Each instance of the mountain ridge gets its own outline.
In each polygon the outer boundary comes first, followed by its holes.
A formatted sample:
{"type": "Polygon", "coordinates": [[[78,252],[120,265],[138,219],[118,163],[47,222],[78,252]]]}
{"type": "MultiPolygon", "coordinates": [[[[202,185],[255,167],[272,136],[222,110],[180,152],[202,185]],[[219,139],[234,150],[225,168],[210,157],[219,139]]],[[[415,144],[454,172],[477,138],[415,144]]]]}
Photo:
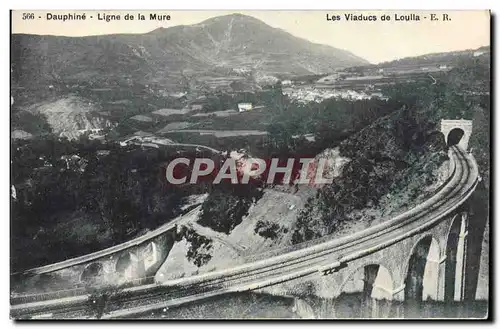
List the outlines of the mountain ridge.
{"type": "Polygon", "coordinates": [[[26,34],[13,34],[11,56],[13,60],[13,81],[21,85],[62,79],[71,82],[90,81],[99,84],[130,79],[145,84],[151,83],[163,85],[174,89],[181,79],[181,72],[187,71],[195,75],[204,75],[215,68],[246,69],[268,75],[285,74],[310,74],[327,73],[339,68],[369,63],[367,61],[345,50],[325,45],[317,44],[295,36],[281,29],[272,27],[253,17],[240,14],[231,14],[210,18],[194,25],[181,25],[157,29],[141,34],[116,34],[76,37],[54,36],[26,34]]]}

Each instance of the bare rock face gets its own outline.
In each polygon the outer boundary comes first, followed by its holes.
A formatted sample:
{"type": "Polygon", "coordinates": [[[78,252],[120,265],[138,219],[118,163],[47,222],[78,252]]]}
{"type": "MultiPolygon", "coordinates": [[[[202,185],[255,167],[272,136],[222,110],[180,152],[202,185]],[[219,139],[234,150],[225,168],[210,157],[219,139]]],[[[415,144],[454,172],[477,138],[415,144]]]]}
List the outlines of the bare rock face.
{"type": "Polygon", "coordinates": [[[33,135],[25,131],[21,130],[14,130],[13,132],[12,130],[11,137],[13,139],[30,139],[34,136],[33,135]]]}
{"type": "Polygon", "coordinates": [[[101,107],[83,98],[71,95],[60,98],[56,100],[35,104],[25,109],[30,112],[45,117],[54,134],[72,139],[77,138],[81,135],[88,132],[96,132],[104,128],[112,126],[112,122],[99,114],[101,107]]]}
{"type": "Polygon", "coordinates": [[[338,147],[333,149],[327,149],[322,152],[316,156],[314,160],[313,165],[309,167],[309,170],[307,175],[308,181],[312,182],[312,185],[316,187],[320,187],[324,184],[317,184],[315,181],[317,177],[327,180],[332,179],[338,177],[342,175],[342,170],[347,163],[351,161],[349,158],[341,156],[340,152],[338,147]]]}

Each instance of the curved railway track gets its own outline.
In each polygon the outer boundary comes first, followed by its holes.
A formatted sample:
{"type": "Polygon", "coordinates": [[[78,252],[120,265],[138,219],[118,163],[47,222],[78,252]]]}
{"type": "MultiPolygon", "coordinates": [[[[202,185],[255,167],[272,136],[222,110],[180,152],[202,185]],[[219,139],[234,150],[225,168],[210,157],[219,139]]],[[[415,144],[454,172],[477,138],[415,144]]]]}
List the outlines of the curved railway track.
{"type": "Polygon", "coordinates": [[[92,317],[97,315],[87,310],[95,303],[103,302],[102,313],[98,317],[105,319],[112,318],[131,317],[193,301],[233,292],[253,290],[303,277],[319,275],[326,271],[341,267],[348,262],[379,250],[426,230],[440,221],[466,201],[475,188],[479,180],[478,168],[474,158],[458,147],[453,145],[450,149],[452,173],[446,182],[435,195],[410,210],[380,224],[348,236],[325,241],[296,250],[290,251],[261,260],[231,268],[164,282],[160,284],[149,284],[123,289],[116,293],[105,297],[105,301],[97,300],[90,294],[60,299],[38,302],[30,302],[11,306],[11,316],[18,318],[37,316],[48,313],[57,318],[92,317]]]}

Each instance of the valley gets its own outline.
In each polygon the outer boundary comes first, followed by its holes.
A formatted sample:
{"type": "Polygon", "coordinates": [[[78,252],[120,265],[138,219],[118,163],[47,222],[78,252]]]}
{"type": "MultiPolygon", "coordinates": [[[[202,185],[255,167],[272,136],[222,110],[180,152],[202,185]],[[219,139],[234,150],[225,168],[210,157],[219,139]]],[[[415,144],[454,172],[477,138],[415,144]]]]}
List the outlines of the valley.
{"type": "MultiPolygon", "coordinates": [[[[415,207],[437,193],[450,174],[449,149],[456,144],[441,133],[441,120],[471,120],[474,128],[468,150],[477,160],[482,180],[478,188],[477,201],[488,209],[490,169],[490,47],[418,56],[373,65],[345,50],[312,43],[245,15],[235,14],[211,18],[198,24],[160,28],[144,34],[125,34],[79,37],[43,36],[19,34],[12,36],[11,93],[11,141],[12,273],[69,259],[117,245],[175,222],[176,240],[153,280],[158,283],[224,269],[324,241],[338,239],[372,227],[415,207]],[[252,179],[250,184],[232,184],[227,178],[220,184],[202,180],[192,184],[172,185],[166,179],[167,164],[181,156],[191,161],[180,174],[192,175],[194,158],[209,158],[219,167],[228,157],[243,163],[251,158],[276,159],[283,167],[288,159],[310,158],[329,162],[326,174],[332,183],[300,185],[295,181],[252,179]]],[[[265,296],[237,295],[238,302],[246,307],[256,298],[269,302],[265,296]]],[[[292,318],[289,302],[276,299],[282,316],[292,318]]],[[[483,259],[480,277],[488,279],[483,259]]],[[[153,15],[155,20],[170,20],[169,16],[153,15]]],[[[481,242],[479,249],[487,250],[487,242],[481,242]]],[[[186,317],[181,309],[173,317],[186,317]]],[[[371,18],[352,16],[353,20],[367,20],[371,18]]],[[[257,314],[268,315],[262,307],[257,314]]]]}

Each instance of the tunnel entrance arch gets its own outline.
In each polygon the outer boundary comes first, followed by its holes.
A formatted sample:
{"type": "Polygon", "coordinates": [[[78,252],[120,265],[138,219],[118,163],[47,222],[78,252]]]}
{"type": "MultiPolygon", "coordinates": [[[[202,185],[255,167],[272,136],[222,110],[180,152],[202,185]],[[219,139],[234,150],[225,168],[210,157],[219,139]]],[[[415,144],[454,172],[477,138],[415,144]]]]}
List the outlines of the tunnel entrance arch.
{"type": "Polygon", "coordinates": [[[459,143],[463,137],[465,133],[461,128],[453,128],[448,134],[448,135],[446,138],[448,147],[456,145],[459,145],[459,143]]]}
{"type": "Polygon", "coordinates": [[[441,130],[446,140],[447,146],[459,145],[462,149],[467,150],[470,137],[472,133],[472,120],[460,120],[441,120],[441,130]]]}
{"type": "Polygon", "coordinates": [[[428,300],[438,300],[438,294],[439,271],[440,255],[440,250],[438,242],[431,236],[427,235],[419,240],[414,246],[408,262],[405,283],[405,316],[412,317],[422,317],[422,302],[428,300]]]}
{"type": "Polygon", "coordinates": [[[387,268],[378,264],[370,264],[359,268],[350,274],[341,286],[339,296],[335,299],[333,307],[335,318],[385,318],[389,317],[391,312],[393,284],[393,279],[391,274],[387,268]]]}

